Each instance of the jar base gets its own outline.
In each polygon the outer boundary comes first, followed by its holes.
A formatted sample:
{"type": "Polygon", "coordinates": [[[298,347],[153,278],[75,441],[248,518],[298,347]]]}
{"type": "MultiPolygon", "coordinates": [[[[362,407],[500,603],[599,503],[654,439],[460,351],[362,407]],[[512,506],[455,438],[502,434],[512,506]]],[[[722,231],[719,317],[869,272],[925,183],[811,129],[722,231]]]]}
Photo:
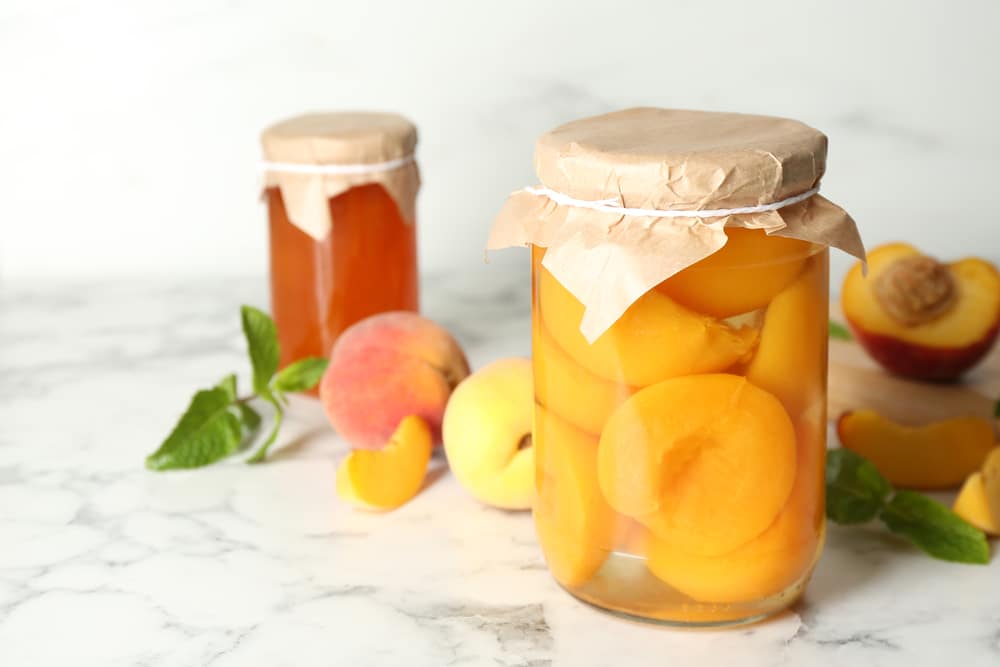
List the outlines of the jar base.
{"type": "Polygon", "coordinates": [[[681,629],[717,629],[743,626],[761,622],[784,611],[800,598],[811,575],[811,568],[797,581],[781,592],[766,598],[745,603],[723,604],[702,603],[691,600],[657,579],[646,569],[645,559],[629,554],[613,552],[596,575],[583,585],[573,587],[560,584],[563,589],[578,600],[590,606],[615,616],[638,622],[681,629]]]}

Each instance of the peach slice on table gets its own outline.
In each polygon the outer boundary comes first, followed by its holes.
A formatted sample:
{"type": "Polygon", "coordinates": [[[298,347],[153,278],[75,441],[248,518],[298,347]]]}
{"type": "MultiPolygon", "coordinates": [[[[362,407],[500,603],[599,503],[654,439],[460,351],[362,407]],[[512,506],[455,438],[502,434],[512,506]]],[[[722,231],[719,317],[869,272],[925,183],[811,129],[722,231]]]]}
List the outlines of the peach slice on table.
{"type": "Polygon", "coordinates": [[[899,375],[921,379],[954,379],[976,364],[991,348],[1000,330],[1000,274],[993,265],[982,259],[968,258],[949,264],[943,264],[905,243],[894,243],[879,247],[868,254],[869,274],[863,277],[860,264],[854,266],[848,273],[843,286],[842,305],[845,316],[861,345],[886,369],[899,375]]]}
{"type": "Polygon", "coordinates": [[[386,443],[402,419],[409,415],[418,415],[428,423],[434,444],[441,442],[441,423],[446,405],[453,389],[469,372],[467,361],[458,343],[443,327],[412,312],[389,312],[370,317],[351,326],[339,337],[332,350],[330,363],[320,383],[320,399],[328,419],[336,431],[356,449],[378,449],[386,443]]]}
{"type": "Polygon", "coordinates": [[[989,420],[979,417],[962,417],[947,419],[916,427],[900,425],[871,410],[858,410],[845,413],[837,420],[837,432],[842,445],[871,461],[885,478],[897,487],[923,489],[947,489],[956,487],[971,474],[979,469],[995,446],[993,427],[989,420]]]}
{"type": "Polygon", "coordinates": [[[533,406],[531,362],[523,358],[510,358],[493,362],[466,378],[455,390],[445,412],[443,423],[444,446],[450,468],[460,483],[478,500],[489,505],[505,509],[530,509],[534,496],[534,462],[531,437],[533,406]]]}
{"type": "Polygon", "coordinates": [[[613,411],[636,390],[632,387],[612,382],[595,375],[574,362],[552,337],[543,323],[535,321],[533,333],[534,338],[532,359],[535,396],[538,402],[579,428],[598,436],[613,411]]]}
{"type": "Polygon", "coordinates": [[[632,386],[646,386],[670,377],[698,373],[709,373],[724,370],[751,352],[757,340],[757,331],[750,327],[735,329],[722,322],[690,311],[655,289],[644,294],[606,331],[591,344],[579,330],[585,307],[541,265],[537,263],[536,270],[538,308],[543,322],[554,339],[570,357],[586,370],[604,379],[632,386]]]}
{"type": "Polygon", "coordinates": [[[762,229],[726,228],[727,242],[723,248],[660,284],[657,289],[672,299],[693,311],[718,318],[726,318],[763,308],[798,276],[814,247],[808,242],[766,234],[762,229]]]}
{"type": "Polygon", "coordinates": [[[981,472],[975,472],[967,478],[955,500],[952,509],[954,513],[979,529],[991,535],[1000,535],[1000,521],[995,517],[981,472]]]}
{"type": "Polygon", "coordinates": [[[344,500],[361,509],[377,511],[391,510],[403,505],[418,493],[423,484],[433,444],[431,430],[425,421],[419,417],[410,415],[402,420],[386,445],[379,450],[353,450],[338,468],[336,478],[337,493],[344,500]]]}
{"type": "Polygon", "coordinates": [[[687,552],[705,555],[721,555],[758,536],[772,523],[788,499],[796,474],[796,439],[793,424],[777,398],[738,375],[710,374],[672,378],[638,391],[612,414],[602,434],[598,454],[598,473],[601,490],[613,509],[645,524],[659,539],[667,539],[687,552]]]}
{"type": "Polygon", "coordinates": [[[808,266],[793,283],[775,297],[767,307],[758,347],[746,371],[746,377],[756,385],[776,395],[793,417],[797,417],[815,405],[823,403],[828,329],[828,307],[827,294],[828,272],[828,256],[824,253],[811,259],[808,266]]]}
{"type": "Polygon", "coordinates": [[[537,501],[534,511],[536,531],[550,570],[558,582],[569,587],[582,585],[600,568],[614,544],[625,520],[611,509],[601,494],[597,479],[597,438],[575,427],[541,405],[536,404],[534,432],[536,456],[537,501]]]}
{"type": "Polygon", "coordinates": [[[987,458],[983,465],[982,470],[983,487],[986,494],[987,502],[990,509],[990,514],[995,523],[1000,522],[1000,450],[994,449],[987,458]]]}
{"type": "Polygon", "coordinates": [[[822,438],[808,437],[807,429],[800,428],[797,449],[798,469],[790,496],[776,519],[763,533],[730,552],[713,557],[689,552],[668,540],[653,538],[648,547],[648,567],[655,576],[682,593],[700,602],[725,604],[754,601],[780,593],[804,576],[816,558],[822,533],[823,487],[821,480],[824,450],[822,438]]]}

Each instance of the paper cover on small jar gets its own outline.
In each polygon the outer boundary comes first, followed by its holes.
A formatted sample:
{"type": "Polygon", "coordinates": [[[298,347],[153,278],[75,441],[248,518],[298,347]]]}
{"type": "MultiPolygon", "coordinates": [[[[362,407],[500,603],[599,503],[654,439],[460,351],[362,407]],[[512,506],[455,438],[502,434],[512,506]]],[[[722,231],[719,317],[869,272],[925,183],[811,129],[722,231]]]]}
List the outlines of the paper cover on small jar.
{"type": "Polygon", "coordinates": [[[418,296],[415,202],[421,179],[414,155],[417,139],[416,126],[398,114],[370,112],[334,112],[300,115],[272,125],[262,133],[266,198],[269,214],[272,312],[279,332],[282,366],[308,356],[328,356],[335,340],[349,325],[380,312],[419,309],[418,296]]]}
{"type": "Polygon", "coordinates": [[[536,531],[549,567],[556,580],[575,596],[608,610],[673,624],[714,625],[751,621],[778,611],[798,598],[819,555],[825,528],[823,515],[828,287],[828,246],[839,247],[862,259],[865,253],[852,218],[817,192],[825,168],[826,136],[797,121],[759,116],[641,108],[571,122],[540,137],[534,165],[543,185],[513,193],[496,219],[488,247],[531,245],[533,258],[533,369],[535,389],[536,531]]]}

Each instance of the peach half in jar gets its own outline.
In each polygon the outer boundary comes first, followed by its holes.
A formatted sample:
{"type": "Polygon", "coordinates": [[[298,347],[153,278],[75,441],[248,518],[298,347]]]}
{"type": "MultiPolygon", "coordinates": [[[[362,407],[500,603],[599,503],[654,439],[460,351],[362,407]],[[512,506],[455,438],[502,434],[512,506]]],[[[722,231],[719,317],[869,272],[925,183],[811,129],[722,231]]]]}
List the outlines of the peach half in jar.
{"type": "Polygon", "coordinates": [[[647,386],[668,378],[689,374],[719,372],[751,354],[759,333],[752,327],[734,328],[725,323],[689,310],[657,290],[651,290],[634,302],[616,322],[592,343],[588,342],[579,329],[585,308],[539,261],[536,265],[538,288],[537,299],[542,323],[551,334],[554,341],[578,364],[591,373],[601,378],[626,385],[647,386]]]}
{"type": "Polygon", "coordinates": [[[597,437],[601,432],[612,412],[634,392],[634,388],[599,377],[577,364],[557,343],[544,325],[536,324],[533,334],[533,371],[535,396],[538,402],[575,426],[597,437]]]}
{"type": "Polygon", "coordinates": [[[798,428],[797,460],[795,481],[788,499],[774,521],[760,535],[724,554],[713,556],[692,553],[670,540],[653,538],[648,545],[648,567],[655,576],[692,599],[708,603],[737,603],[763,599],[780,593],[802,578],[816,559],[822,533],[823,489],[817,478],[821,473],[823,449],[822,433],[807,426],[798,428]]]}
{"type": "Polygon", "coordinates": [[[813,249],[812,244],[804,241],[767,234],[761,229],[726,228],[727,244],[719,250],[663,282],[657,287],[659,291],[690,310],[722,319],[753,311],[767,306],[773,297],[787,287],[800,273],[813,249]]]}
{"type": "Polygon", "coordinates": [[[613,511],[602,495],[597,480],[597,438],[575,427],[542,406],[536,404],[533,440],[536,453],[536,476],[537,498],[534,514],[537,535],[552,574],[561,584],[572,587],[585,583],[601,566],[624,528],[624,520],[613,511]]]}
{"type": "Polygon", "coordinates": [[[822,380],[826,371],[826,350],[828,334],[828,253],[820,253],[810,258],[807,266],[794,281],[774,297],[767,307],[758,347],[746,371],[746,377],[753,383],[778,397],[791,416],[795,418],[825,401],[822,380]]]}
{"type": "Polygon", "coordinates": [[[765,532],[788,501],[796,475],[796,434],[791,420],[778,399],[739,375],[707,374],[672,378],[638,391],[612,414],[601,436],[596,462],[601,491],[613,509],[646,525],[658,539],[666,539],[687,553],[709,556],[725,554],[765,532]]]}

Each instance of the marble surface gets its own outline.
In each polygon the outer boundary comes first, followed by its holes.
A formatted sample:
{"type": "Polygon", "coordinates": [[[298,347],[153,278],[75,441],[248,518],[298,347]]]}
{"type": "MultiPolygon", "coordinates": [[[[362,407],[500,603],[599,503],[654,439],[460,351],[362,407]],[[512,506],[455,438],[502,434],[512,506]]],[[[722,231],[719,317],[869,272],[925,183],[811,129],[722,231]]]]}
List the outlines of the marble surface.
{"type": "MultiPolygon", "coordinates": [[[[236,460],[198,471],[162,474],[144,471],[142,460],[166,433],[195,387],[246,366],[236,307],[243,302],[265,305],[263,278],[211,282],[155,280],[37,285],[7,284],[0,287],[0,666],[9,667],[67,664],[83,666],[409,665],[940,665],[1000,665],[1000,560],[985,568],[935,562],[876,530],[830,528],[827,547],[806,598],[791,611],[763,624],[725,632],[681,632],[616,619],[580,604],[558,589],[545,570],[527,514],[496,511],[475,503],[448,474],[439,474],[424,494],[388,516],[357,513],[337,501],[333,492],[334,467],[347,448],[328,430],[314,401],[297,400],[272,462],[251,468],[236,460]]],[[[470,274],[428,280],[424,310],[456,331],[476,366],[498,356],[528,353],[527,279],[523,272],[492,266],[470,274]]]]}

